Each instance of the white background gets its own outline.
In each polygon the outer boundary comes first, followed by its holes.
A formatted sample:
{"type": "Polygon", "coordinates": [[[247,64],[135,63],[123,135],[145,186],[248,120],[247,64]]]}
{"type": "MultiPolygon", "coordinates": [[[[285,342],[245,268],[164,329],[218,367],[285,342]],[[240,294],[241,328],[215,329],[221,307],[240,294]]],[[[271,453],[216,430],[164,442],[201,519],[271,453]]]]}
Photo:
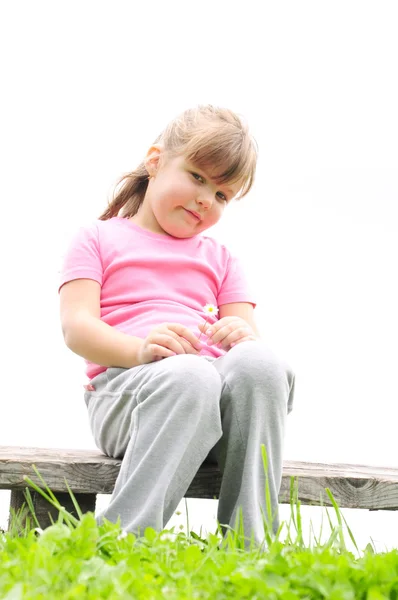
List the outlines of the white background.
{"type": "MultiPolygon", "coordinates": [[[[258,299],[257,320],[264,339],[293,366],[296,373],[295,407],[288,420],[285,459],[396,465],[398,297],[396,282],[398,173],[397,8],[395,1],[303,1],[259,2],[203,1],[199,2],[51,1],[5,1],[0,4],[1,98],[1,310],[2,320],[1,445],[93,448],[83,397],[84,363],[64,346],[58,318],[58,271],[67,242],[78,226],[100,216],[119,176],[136,166],[155,137],[175,114],[200,102],[228,106],[247,117],[260,148],[256,186],[248,197],[228,208],[222,222],[210,232],[241,256],[258,299]]],[[[364,547],[371,535],[378,548],[398,546],[397,513],[345,511],[358,543],[364,547]]],[[[189,518],[198,533],[201,524],[213,530],[216,501],[192,501],[189,518]]],[[[0,526],[6,524],[8,492],[0,492],[0,526]]],[[[309,507],[304,516],[317,520],[320,510],[309,507]]]]}

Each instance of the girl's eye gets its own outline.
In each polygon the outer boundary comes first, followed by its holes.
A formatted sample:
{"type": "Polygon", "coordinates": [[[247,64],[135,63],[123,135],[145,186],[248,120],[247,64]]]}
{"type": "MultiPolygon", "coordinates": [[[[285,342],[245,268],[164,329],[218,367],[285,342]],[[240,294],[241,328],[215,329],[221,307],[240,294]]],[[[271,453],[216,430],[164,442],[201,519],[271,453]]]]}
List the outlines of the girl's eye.
{"type": "MultiPolygon", "coordinates": [[[[205,183],[205,181],[202,176],[197,173],[193,172],[191,172],[191,174],[195,180],[201,183],[205,183]]],[[[227,202],[227,198],[225,196],[222,192],[217,192],[217,196],[221,201],[226,202],[227,202]]]]}
{"type": "Polygon", "coordinates": [[[196,173],[192,173],[192,176],[198,181],[204,182],[202,181],[204,181],[202,177],[198,174],[196,173]]]}

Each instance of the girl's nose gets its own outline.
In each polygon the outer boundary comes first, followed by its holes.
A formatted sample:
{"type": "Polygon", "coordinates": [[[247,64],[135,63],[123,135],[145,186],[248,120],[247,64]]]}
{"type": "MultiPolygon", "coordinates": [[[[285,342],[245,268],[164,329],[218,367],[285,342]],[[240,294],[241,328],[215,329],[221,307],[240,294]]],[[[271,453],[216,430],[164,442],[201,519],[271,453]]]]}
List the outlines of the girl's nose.
{"type": "Polygon", "coordinates": [[[205,208],[208,209],[212,206],[213,199],[210,193],[206,193],[202,191],[202,193],[198,196],[197,201],[200,204],[205,208]]]}

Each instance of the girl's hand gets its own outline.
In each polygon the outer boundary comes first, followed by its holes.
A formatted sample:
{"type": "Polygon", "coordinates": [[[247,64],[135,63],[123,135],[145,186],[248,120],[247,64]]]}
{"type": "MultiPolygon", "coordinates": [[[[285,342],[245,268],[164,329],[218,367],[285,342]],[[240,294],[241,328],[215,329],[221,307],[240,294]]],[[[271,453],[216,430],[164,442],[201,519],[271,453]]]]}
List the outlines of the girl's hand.
{"type": "Polygon", "coordinates": [[[208,345],[215,345],[227,351],[233,346],[245,341],[254,341],[258,339],[258,337],[248,323],[240,317],[229,316],[222,318],[212,325],[205,323],[198,325],[199,330],[208,335],[208,345]]]}
{"type": "Polygon", "coordinates": [[[148,363],[178,354],[198,354],[202,346],[198,339],[191,330],[178,323],[164,323],[154,328],[143,341],[138,354],[138,359],[141,365],[148,363]]]}

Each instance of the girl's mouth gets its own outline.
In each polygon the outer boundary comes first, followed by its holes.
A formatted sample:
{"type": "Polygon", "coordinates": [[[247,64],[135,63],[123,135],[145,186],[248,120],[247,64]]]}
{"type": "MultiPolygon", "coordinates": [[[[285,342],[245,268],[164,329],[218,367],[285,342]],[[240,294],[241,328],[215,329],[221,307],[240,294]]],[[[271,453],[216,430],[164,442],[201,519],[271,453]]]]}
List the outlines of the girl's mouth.
{"type": "Polygon", "coordinates": [[[198,214],[187,209],[185,209],[187,213],[188,212],[196,221],[201,221],[201,218],[199,214],[198,216],[198,214]]]}

